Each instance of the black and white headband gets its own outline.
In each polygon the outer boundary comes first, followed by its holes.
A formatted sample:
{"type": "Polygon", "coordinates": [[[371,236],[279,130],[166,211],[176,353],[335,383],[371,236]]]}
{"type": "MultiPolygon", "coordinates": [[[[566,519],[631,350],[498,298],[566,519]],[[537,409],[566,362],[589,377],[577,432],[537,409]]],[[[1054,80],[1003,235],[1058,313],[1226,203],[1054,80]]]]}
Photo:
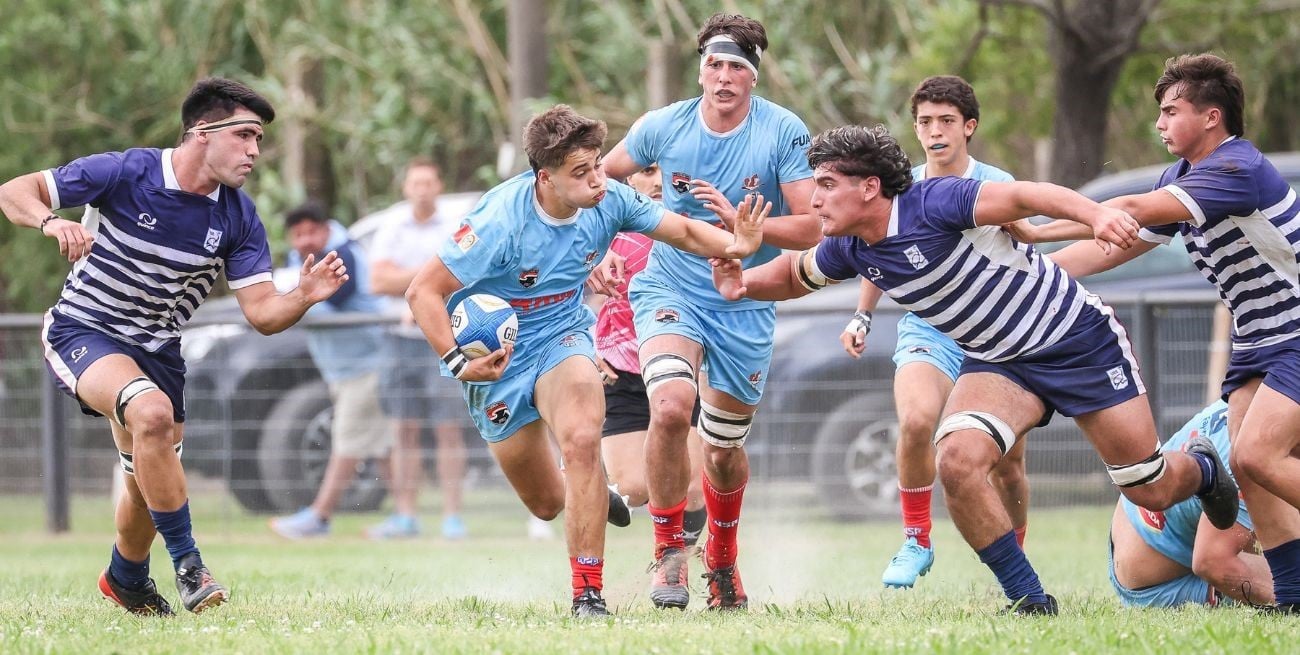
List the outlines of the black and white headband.
{"type": "Polygon", "coordinates": [[[758,76],[758,68],[762,54],[762,49],[756,46],[753,53],[747,53],[732,37],[725,35],[716,35],[708,40],[699,50],[701,57],[701,69],[714,61],[729,61],[738,63],[748,68],[757,80],[758,76]]]}

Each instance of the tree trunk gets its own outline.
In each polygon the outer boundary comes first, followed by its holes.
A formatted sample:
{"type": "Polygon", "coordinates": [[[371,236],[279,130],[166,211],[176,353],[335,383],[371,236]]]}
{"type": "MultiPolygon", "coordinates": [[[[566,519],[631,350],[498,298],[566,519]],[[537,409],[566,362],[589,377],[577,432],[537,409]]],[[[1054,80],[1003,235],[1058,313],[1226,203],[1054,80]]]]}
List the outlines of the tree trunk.
{"type": "Polygon", "coordinates": [[[547,0],[511,0],[507,12],[508,49],[511,74],[511,108],[513,145],[517,147],[512,174],[527,167],[526,157],[523,153],[522,132],[531,114],[527,106],[528,100],[546,96],[548,92],[548,64],[546,32],[547,0]]]}

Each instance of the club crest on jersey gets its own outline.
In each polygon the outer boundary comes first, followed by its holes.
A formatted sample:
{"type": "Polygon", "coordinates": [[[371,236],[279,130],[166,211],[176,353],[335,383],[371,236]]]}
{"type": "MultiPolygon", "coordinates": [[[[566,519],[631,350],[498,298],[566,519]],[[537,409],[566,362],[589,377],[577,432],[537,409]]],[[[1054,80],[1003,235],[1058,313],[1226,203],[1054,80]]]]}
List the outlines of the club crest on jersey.
{"type": "Polygon", "coordinates": [[[671,179],[671,186],[678,194],[686,194],[689,190],[689,182],[691,177],[688,173],[680,172],[673,172],[671,179]]]}
{"type": "Polygon", "coordinates": [[[532,288],[537,282],[539,273],[538,269],[534,268],[520,272],[519,279],[519,283],[525,288],[532,288]]]}
{"type": "Polygon", "coordinates": [[[760,180],[757,173],[743,179],[742,188],[743,190],[750,191],[756,190],[760,184],[760,180]]]}
{"type": "Polygon", "coordinates": [[[1116,390],[1121,390],[1129,387],[1129,379],[1120,365],[1108,370],[1107,374],[1110,380],[1112,387],[1116,390]]]}
{"type": "Polygon", "coordinates": [[[463,223],[453,235],[453,240],[462,252],[466,252],[478,242],[478,238],[472,227],[469,223],[463,223]]]}
{"type": "Polygon", "coordinates": [[[560,344],[563,347],[567,348],[571,348],[575,347],[578,343],[578,339],[576,335],[572,334],[567,334],[561,339],[560,344]]]}
{"type": "Polygon", "coordinates": [[[204,242],[204,246],[207,251],[214,254],[218,250],[223,233],[222,231],[209,228],[204,242]]]}
{"type": "Polygon", "coordinates": [[[910,264],[917,270],[919,270],[928,265],[928,261],[917,245],[912,245],[903,252],[905,254],[910,264]]]}
{"type": "Polygon", "coordinates": [[[496,425],[503,425],[510,419],[510,411],[507,405],[504,401],[498,401],[487,406],[484,412],[489,421],[496,425]]]}
{"type": "Polygon", "coordinates": [[[752,387],[757,388],[761,382],[763,377],[761,370],[754,372],[748,376],[748,380],[752,387]]]}
{"type": "Polygon", "coordinates": [[[584,263],[585,269],[589,272],[595,268],[598,262],[597,259],[599,255],[599,250],[592,250],[586,255],[584,263]]]}
{"type": "Polygon", "coordinates": [[[655,321],[662,323],[675,323],[680,321],[680,315],[677,310],[669,308],[658,308],[655,313],[655,321]]]}

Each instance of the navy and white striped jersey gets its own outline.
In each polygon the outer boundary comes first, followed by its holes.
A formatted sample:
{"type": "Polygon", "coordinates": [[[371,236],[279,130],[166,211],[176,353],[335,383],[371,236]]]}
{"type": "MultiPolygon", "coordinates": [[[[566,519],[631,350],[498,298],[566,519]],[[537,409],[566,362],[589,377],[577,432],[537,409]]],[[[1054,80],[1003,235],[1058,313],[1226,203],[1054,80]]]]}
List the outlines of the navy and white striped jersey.
{"type": "Polygon", "coordinates": [[[1217,289],[1233,318],[1233,348],[1241,351],[1265,346],[1300,337],[1300,207],[1296,193],[1251,142],[1234,137],[1219,145],[1215,151],[1194,166],[1182,159],[1166,170],[1156,187],[1170,192],[1188,208],[1193,220],[1143,229],[1140,237],[1151,242],[1168,243],[1175,234],[1182,234],[1194,264],[1217,289]]]}
{"type": "Polygon", "coordinates": [[[54,311],[123,341],[153,352],[180,336],[179,330],[211,291],[223,268],[231,287],[237,289],[271,279],[271,261],[265,230],[248,195],[223,185],[207,197],[180,190],[171,161],[172,149],[132,149],[88,156],[43,172],[54,209],[87,205],[82,224],[95,238],[89,254],[77,262],[68,276],[54,311]]]}
{"type": "Polygon", "coordinates": [[[833,280],[846,280],[861,274],[897,302],[952,339],[972,358],[996,363],[1024,356],[1060,342],[1083,311],[1097,311],[1087,304],[1087,290],[1032,247],[1015,241],[998,226],[975,226],[974,209],[983,181],[951,177],[922,180],[894,199],[886,238],[872,245],[856,237],[827,237],[817,246],[813,260],[822,275],[833,280]]]}

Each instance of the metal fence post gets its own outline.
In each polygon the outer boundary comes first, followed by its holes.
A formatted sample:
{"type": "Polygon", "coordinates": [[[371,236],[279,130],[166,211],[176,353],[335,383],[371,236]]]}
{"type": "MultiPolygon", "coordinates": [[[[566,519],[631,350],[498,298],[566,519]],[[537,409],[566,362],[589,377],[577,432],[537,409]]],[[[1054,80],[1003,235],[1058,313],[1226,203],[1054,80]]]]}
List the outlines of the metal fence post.
{"type": "Polygon", "coordinates": [[[47,530],[52,533],[66,532],[70,529],[69,510],[69,499],[67,421],[63,408],[63,398],[53,379],[46,377],[46,383],[42,388],[42,485],[45,501],[47,530]]]}

